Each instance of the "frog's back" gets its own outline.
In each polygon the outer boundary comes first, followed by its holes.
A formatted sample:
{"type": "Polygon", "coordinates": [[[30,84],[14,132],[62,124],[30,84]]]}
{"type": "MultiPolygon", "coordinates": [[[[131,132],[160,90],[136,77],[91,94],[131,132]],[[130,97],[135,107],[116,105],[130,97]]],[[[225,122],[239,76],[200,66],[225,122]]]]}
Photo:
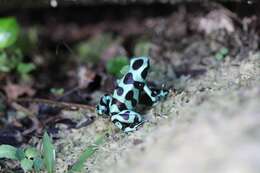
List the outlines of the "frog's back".
{"type": "Polygon", "coordinates": [[[145,80],[149,66],[149,59],[145,57],[138,57],[140,58],[135,58],[131,59],[130,64],[129,71],[119,80],[117,80],[117,87],[116,87],[112,96],[113,98],[111,105],[111,109],[115,112],[121,111],[126,109],[131,110],[133,110],[138,102],[139,100],[139,96],[142,89],[143,91],[143,87],[145,84],[145,80]]]}
{"type": "Polygon", "coordinates": [[[136,105],[138,101],[139,94],[139,90],[136,89],[132,83],[126,84],[123,81],[124,78],[122,78],[117,85],[112,96],[113,96],[114,101],[115,103],[115,100],[119,102],[124,103],[126,107],[128,110],[132,110],[136,105]]]}

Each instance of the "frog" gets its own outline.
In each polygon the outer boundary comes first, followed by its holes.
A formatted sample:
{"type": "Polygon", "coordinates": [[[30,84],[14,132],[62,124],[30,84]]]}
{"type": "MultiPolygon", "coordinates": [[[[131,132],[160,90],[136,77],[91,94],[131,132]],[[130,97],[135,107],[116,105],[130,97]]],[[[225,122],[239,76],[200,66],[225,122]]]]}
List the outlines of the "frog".
{"type": "Polygon", "coordinates": [[[155,89],[148,86],[146,79],[148,72],[150,68],[150,57],[135,57],[131,59],[130,58],[130,62],[128,71],[124,74],[122,78],[117,80],[115,89],[112,94],[106,94],[102,96],[99,102],[96,106],[96,111],[98,115],[108,118],[120,129],[127,133],[130,132],[136,131],[140,125],[142,125],[145,121],[143,117],[135,110],[138,103],[141,103],[141,95],[145,94],[152,103],[151,105],[156,105],[159,101],[163,99],[169,94],[169,90],[165,89],[155,89]]]}

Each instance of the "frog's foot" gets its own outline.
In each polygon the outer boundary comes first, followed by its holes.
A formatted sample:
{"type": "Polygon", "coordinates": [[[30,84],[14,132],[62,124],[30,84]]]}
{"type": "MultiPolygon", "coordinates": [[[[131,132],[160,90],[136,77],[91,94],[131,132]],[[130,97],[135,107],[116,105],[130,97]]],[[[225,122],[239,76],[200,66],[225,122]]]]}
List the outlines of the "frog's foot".
{"type": "Polygon", "coordinates": [[[163,89],[161,90],[152,90],[152,97],[154,97],[153,105],[155,105],[160,101],[164,99],[165,99],[165,97],[169,94],[169,90],[163,89]]]}
{"type": "Polygon", "coordinates": [[[96,105],[96,110],[97,114],[104,117],[108,117],[109,115],[109,104],[112,100],[112,99],[111,95],[105,94],[105,95],[101,97],[99,104],[96,105]]]}
{"type": "Polygon", "coordinates": [[[158,98],[159,96],[159,100],[164,98],[169,94],[169,90],[163,89],[161,90],[160,90],[157,96],[158,98]]]}
{"type": "Polygon", "coordinates": [[[140,114],[137,113],[133,111],[129,110],[124,110],[116,114],[111,117],[111,121],[119,128],[123,130],[125,132],[129,132],[137,130],[138,127],[144,122],[143,119],[140,114]]]}

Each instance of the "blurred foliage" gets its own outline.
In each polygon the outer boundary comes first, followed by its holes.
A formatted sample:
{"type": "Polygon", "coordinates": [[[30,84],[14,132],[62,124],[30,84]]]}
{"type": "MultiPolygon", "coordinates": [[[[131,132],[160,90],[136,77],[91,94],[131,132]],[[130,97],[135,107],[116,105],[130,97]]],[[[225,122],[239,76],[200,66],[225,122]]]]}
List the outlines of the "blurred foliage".
{"type": "Polygon", "coordinates": [[[151,42],[145,40],[141,40],[137,42],[134,48],[134,54],[136,57],[141,56],[149,56],[149,52],[151,47],[151,42]]]}
{"type": "Polygon", "coordinates": [[[0,54],[0,72],[11,72],[11,71],[16,69],[19,64],[22,63],[23,56],[21,50],[17,48],[12,48],[12,50],[6,49],[5,51],[1,51],[0,54]]]}
{"type": "Polygon", "coordinates": [[[35,172],[39,172],[43,167],[43,163],[40,152],[35,148],[33,147],[29,147],[24,150],[23,149],[14,147],[10,145],[0,145],[0,158],[15,160],[19,161],[20,163],[21,168],[26,172],[30,171],[34,169],[35,172]]]}
{"type": "Polygon", "coordinates": [[[60,96],[64,94],[64,89],[62,88],[51,88],[51,90],[50,90],[52,94],[59,96],[60,96]]]}
{"type": "Polygon", "coordinates": [[[19,75],[20,75],[23,80],[27,80],[29,77],[29,75],[28,74],[35,69],[36,69],[36,66],[32,63],[25,63],[21,62],[23,63],[19,63],[17,67],[17,71],[19,75]]]}
{"type": "Polygon", "coordinates": [[[105,50],[112,42],[112,36],[109,34],[103,34],[101,35],[100,35],[93,37],[86,41],[84,41],[80,43],[76,46],[76,50],[79,56],[81,62],[86,63],[90,63],[94,64],[98,63],[102,54],[105,50]]]}
{"type": "Polygon", "coordinates": [[[55,152],[53,144],[51,139],[47,133],[45,133],[42,142],[43,149],[41,151],[34,147],[28,147],[24,149],[13,147],[15,146],[7,145],[0,145],[0,158],[15,160],[19,161],[21,167],[24,171],[25,172],[29,172],[33,170],[34,170],[34,172],[38,173],[44,168],[44,164],[45,162],[45,167],[48,173],[54,173],[55,171],[55,152]]]}
{"type": "Polygon", "coordinates": [[[19,34],[20,28],[18,24],[18,23],[14,17],[5,17],[0,19],[0,49],[3,49],[9,47],[15,43],[17,39],[19,34]]]}
{"type": "Polygon", "coordinates": [[[35,48],[36,50],[39,40],[38,36],[39,34],[39,28],[35,26],[32,26],[26,30],[26,32],[21,31],[19,36],[15,44],[16,46],[16,47],[20,48],[23,53],[26,54],[30,54],[35,48]]]}
{"type": "MultiPolygon", "coordinates": [[[[35,69],[36,68],[34,64],[30,63],[25,63],[23,57],[24,57],[20,47],[16,45],[16,41],[18,40],[19,35],[20,27],[18,23],[15,18],[11,17],[6,17],[8,18],[0,18],[0,72],[6,73],[15,72],[19,74],[22,80],[27,80],[29,77],[29,73],[35,69]]],[[[20,45],[29,45],[24,42],[20,45]]]]}
{"type": "Polygon", "coordinates": [[[125,66],[128,66],[129,61],[127,57],[125,56],[119,56],[109,59],[107,63],[106,64],[106,69],[108,73],[116,77],[121,77],[125,70],[124,70],[121,69],[124,67],[124,69],[127,68],[125,66]]]}
{"type": "Polygon", "coordinates": [[[10,49],[6,49],[5,51],[1,51],[0,54],[0,72],[8,73],[13,71],[17,73],[18,73],[22,80],[25,80],[29,78],[29,73],[33,71],[37,67],[32,63],[24,63],[23,60],[23,56],[21,50],[18,48],[14,48],[10,49]]]}
{"type": "Polygon", "coordinates": [[[3,93],[1,91],[0,93],[0,116],[3,116],[4,112],[6,108],[5,97],[3,93]]]}

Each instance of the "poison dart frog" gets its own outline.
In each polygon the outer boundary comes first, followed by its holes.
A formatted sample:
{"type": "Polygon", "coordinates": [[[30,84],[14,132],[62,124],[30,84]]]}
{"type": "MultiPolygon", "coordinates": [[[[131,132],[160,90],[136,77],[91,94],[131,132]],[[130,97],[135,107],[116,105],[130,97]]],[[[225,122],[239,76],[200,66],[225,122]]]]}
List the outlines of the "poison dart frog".
{"type": "Polygon", "coordinates": [[[125,132],[129,132],[137,130],[140,125],[144,123],[144,120],[140,114],[134,111],[137,104],[141,102],[140,98],[141,94],[146,94],[151,101],[153,105],[157,103],[163,98],[164,98],[168,95],[169,91],[164,89],[152,89],[146,84],[146,79],[150,66],[149,57],[137,57],[131,59],[128,72],[124,75],[121,79],[117,80],[117,85],[114,90],[112,95],[106,94],[102,96],[99,103],[96,107],[96,112],[100,115],[104,117],[109,117],[114,124],[125,132]]]}

